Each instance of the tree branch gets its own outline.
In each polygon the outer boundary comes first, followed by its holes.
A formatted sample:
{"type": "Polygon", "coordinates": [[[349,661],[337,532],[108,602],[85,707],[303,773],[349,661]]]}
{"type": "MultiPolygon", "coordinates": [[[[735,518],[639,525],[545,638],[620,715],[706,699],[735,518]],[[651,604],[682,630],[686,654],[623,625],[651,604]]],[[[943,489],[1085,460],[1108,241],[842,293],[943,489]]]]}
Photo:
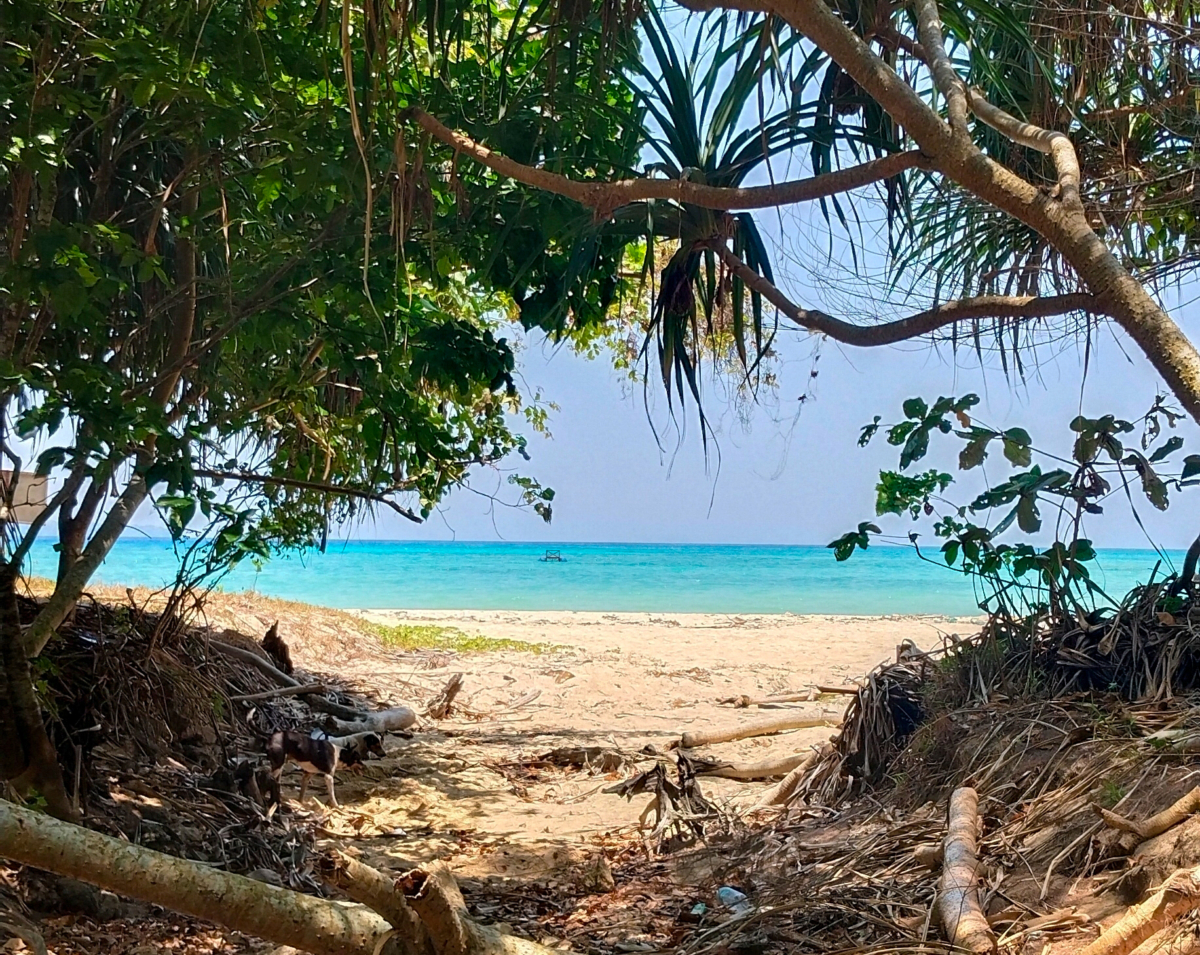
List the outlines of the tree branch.
{"type": "MultiPolygon", "coordinates": [[[[58,582],[53,593],[44,605],[25,634],[26,651],[30,658],[36,657],[75,605],[91,577],[103,561],[137,509],[149,492],[142,473],[135,469],[124,491],[110,510],[79,558],[58,582]]],[[[138,464],[144,463],[144,456],[139,455],[138,464]]]]}
{"type": "Polygon", "coordinates": [[[707,245],[718,254],[722,261],[750,290],[758,292],[787,317],[807,330],[824,334],[838,342],[857,347],[876,347],[914,339],[960,321],[994,318],[1033,319],[1078,312],[1105,314],[1105,309],[1094,295],[1079,293],[1044,297],[987,295],[946,302],[934,308],[902,319],[871,326],[858,325],[835,318],[823,312],[803,309],[792,302],[772,283],[750,268],[720,242],[707,245]]]}
{"type": "Polygon", "coordinates": [[[606,218],[616,209],[634,202],[649,200],[671,200],[717,210],[737,210],[772,207],[819,199],[887,179],[912,168],[931,169],[931,162],[918,150],[898,153],[823,175],[766,186],[732,188],[711,186],[680,179],[659,179],[641,178],[599,182],[574,180],[548,170],[523,164],[500,154],[452,129],[421,109],[413,107],[406,112],[430,135],[472,158],[501,175],[552,193],[565,196],[596,210],[598,220],[606,218]]]}
{"type": "Polygon", "coordinates": [[[226,471],[198,469],[194,472],[197,476],[220,480],[229,480],[250,483],[266,484],[347,496],[367,500],[387,506],[403,517],[417,524],[423,523],[423,518],[382,494],[342,485],[337,485],[291,478],[257,474],[246,471],[226,471]]]}
{"type": "Polygon", "coordinates": [[[946,99],[950,125],[955,132],[964,136],[968,133],[967,122],[967,95],[965,85],[954,69],[945,48],[939,13],[936,0],[916,0],[917,23],[921,46],[927,57],[927,62],[939,90],[946,99]]]}
{"type": "Polygon", "coordinates": [[[1023,121],[991,103],[977,89],[970,89],[967,93],[971,109],[980,120],[1014,142],[1049,155],[1054,163],[1059,183],[1060,198],[1064,203],[1083,212],[1080,194],[1081,171],[1078,157],[1073,144],[1067,135],[1059,131],[1049,130],[1023,121]]]}

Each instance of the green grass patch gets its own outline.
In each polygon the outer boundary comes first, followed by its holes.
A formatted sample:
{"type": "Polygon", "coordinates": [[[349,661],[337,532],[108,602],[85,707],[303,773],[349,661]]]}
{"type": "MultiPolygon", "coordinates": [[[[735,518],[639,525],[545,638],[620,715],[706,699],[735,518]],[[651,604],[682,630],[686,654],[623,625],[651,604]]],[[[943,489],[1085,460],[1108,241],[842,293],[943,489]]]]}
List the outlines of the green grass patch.
{"type": "Polygon", "coordinates": [[[371,624],[370,629],[385,647],[402,650],[416,650],[425,649],[448,650],[465,653],[491,652],[495,651],[526,652],[538,654],[557,649],[557,644],[535,643],[505,638],[497,638],[467,633],[454,627],[434,625],[419,625],[401,624],[393,625],[371,624]]]}

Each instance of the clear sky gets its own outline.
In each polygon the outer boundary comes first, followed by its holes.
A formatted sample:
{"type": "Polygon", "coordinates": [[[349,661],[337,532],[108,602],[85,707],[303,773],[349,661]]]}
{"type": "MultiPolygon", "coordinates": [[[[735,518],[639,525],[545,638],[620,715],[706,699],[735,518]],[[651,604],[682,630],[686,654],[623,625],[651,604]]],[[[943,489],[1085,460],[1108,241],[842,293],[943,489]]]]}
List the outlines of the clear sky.
{"type": "MultiPolygon", "coordinates": [[[[527,340],[519,358],[523,379],[561,407],[550,419],[551,438],[531,437],[531,460],[523,469],[556,490],[554,522],[548,527],[530,512],[497,506],[485,496],[458,491],[425,526],[417,527],[389,515],[355,533],[373,538],[580,541],[825,543],[873,515],[874,485],[879,467],[895,467],[896,451],[879,439],[866,449],[857,448],[858,429],[876,414],[894,422],[904,397],[978,392],[983,399],[974,417],[992,427],[1025,426],[1037,443],[1062,452],[1071,446],[1067,423],[1078,413],[1141,416],[1156,397],[1157,379],[1137,349],[1105,329],[1098,336],[1080,406],[1084,351],[1071,345],[1055,357],[1044,352],[1024,383],[1011,384],[998,369],[981,371],[971,355],[956,365],[949,350],[920,345],[870,350],[846,349],[824,341],[814,364],[814,340],[796,331],[781,334],[781,378],[778,390],[754,411],[746,428],[719,389],[709,390],[706,407],[718,426],[716,446],[705,462],[692,407],[688,409],[682,440],[675,432],[663,435],[664,452],[656,444],[640,386],[633,386],[605,360],[588,361],[538,340],[527,340]],[[814,395],[800,407],[797,397],[809,389],[814,395]]],[[[1192,488],[1163,516],[1139,500],[1138,512],[1162,547],[1185,547],[1200,530],[1200,488],[1192,488]]],[[[1089,528],[1098,546],[1146,547],[1146,538],[1124,504],[1118,501],[1089,528]]],[[[1172,310],[1194,340],[1200,337],[1200,307],[1186,306],[1172,310]]],[[[669,423],[662,394],[651,388],[650,411],[661,433],[669,423]]],[[[506,492],[502,477],[484,473],[474,484],[480,492],[506,492]]],[[[1200,450],[1200,428],[1182,426],[1187,451],[1200,450]]],[[[952,456],[931,455],[932,462],[951,470],[952,456]]],[[[946,439],[943,446],[956,454],[958,442],[946,439]]],[[[887,527],[908,530],[896,519],[887,527]]]]}

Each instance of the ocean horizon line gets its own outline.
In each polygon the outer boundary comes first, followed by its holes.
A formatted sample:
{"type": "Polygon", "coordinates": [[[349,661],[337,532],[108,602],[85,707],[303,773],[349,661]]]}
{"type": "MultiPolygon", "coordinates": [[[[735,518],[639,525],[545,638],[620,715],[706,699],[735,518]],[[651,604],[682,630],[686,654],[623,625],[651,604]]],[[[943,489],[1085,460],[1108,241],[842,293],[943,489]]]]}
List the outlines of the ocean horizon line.
{"type": "MultiPolygon", "coordinates": [[[[480,539],[429,539],[369,537],[355,537],[328,541],[326,550],[336,545],[353,544],[374,544],[428,546],[456,544],[490,546],[520,545],[547,548],[578,546],[617,547],[665,547],[783,549],[787,548],[832,550],[829,543],[704,541],[536,540],[480,539]]],[[[1123,546],[1098,546],[1092,543],[1098,554],[1115,552],[1178,555],[1184,554],[1185,547],[1123,546]]],[[[168,544],[176,542],[167,534],[139,533],[123,536],[116,543],[141,541],[168,544]]],[[[866,553],[874,549],[901,550],[916,553],[911,543],[897,541],[874,540],[866,553]]],[[[281,557],[317,551],[316,545],[282,552],[281,557]]],[[[53,545],[58,543],[57,535],[45,534],[39,538],[39,545],[53,545]]],[[[177,543],[186,544],[189,539],[183,538],[177,543]]],[[[937,538],[929,541],[936,544],[937,538]]]]}
{"type": "MultiPolygon", "coordinates": [[[[980,595],[972,578],[945,566],[935,550],[920,558],[909,545],[873,546],[840,563],[825,545],[743,544],[368,540],[350,539],[320,550],[283,554],[262,562],[246,560],[219,579],[223,591],[245,591],[346,610],[520,610],[600,612],[765,614],[783,613],[853,615],[922,614],[960,617],[977,615],[980,595]],[[547,551],[558,551],[560,559],[547,559],[547,551]]],[[[172,585],[180,568],[180,555],[170,538],[121,538],[95,576],[96,583],[159,588],[172,585]]],[[[1134,583],[1178,565],[1183,552],[1100,548],[1092,572],[1096,584],[1118,600],[1134,583]]],[[[58,557],[49,541],[39,541],[31,555],[32,574],[53,577],[58,557]]]]}

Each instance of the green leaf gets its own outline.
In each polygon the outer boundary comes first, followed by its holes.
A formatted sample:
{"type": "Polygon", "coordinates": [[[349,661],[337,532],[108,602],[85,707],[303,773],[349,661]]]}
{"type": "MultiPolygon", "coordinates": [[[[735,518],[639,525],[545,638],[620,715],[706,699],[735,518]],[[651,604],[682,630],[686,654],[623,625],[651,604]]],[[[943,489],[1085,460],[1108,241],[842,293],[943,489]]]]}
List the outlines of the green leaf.
{"type": "Polygon", "coordinates": [[[140,108],[144,108],[148,106],[152,99],[156,90],[156,84],[154,80],[148,77],[145,77],[137,83],[133,92],[133,98],[134,104],[140,108]]]}
{"type": "Polygon", "coordinates": [[[902,407],[905,416],[912,419],[922,419],[926,416],[928,409],[926,402],[921,397],[913,397],[904,401],[902,407]]]}
{"type": "Polygon", "coordinates": [[[1178,436],[1173,436],[1162,445],[1149,455],[1148,461],[1152,463],[1156,463],[1162,460],[1182,447],[1184,443],[1183,437],[1178,436]]]}
{"type": "Polygon", "coordinates": [[[1012,465],[1023,467],[1029,467],[1031,463],[1031,438],[1027,431],[1021,428],[1013,428],[1004,432],[1003,439],[1003,448],[1005,456],[1012,465]]]}
{"type": "Polygon", "coordinates": [[[1181,480],[1187,480],[1194,477],[1200,476],[1200,454],[1192,454],[1184,457],[1184,464],[1181,475],[1181,480]]]}
{"type": "Polygon", "coordinates": [[[1036,533],[1041,528],[1041,520],[1037,508],[1036,497],[1032,496],[1022,497],[1016,508],[1018,526],[1024,532],[1029,534],[1036,533]]]}

